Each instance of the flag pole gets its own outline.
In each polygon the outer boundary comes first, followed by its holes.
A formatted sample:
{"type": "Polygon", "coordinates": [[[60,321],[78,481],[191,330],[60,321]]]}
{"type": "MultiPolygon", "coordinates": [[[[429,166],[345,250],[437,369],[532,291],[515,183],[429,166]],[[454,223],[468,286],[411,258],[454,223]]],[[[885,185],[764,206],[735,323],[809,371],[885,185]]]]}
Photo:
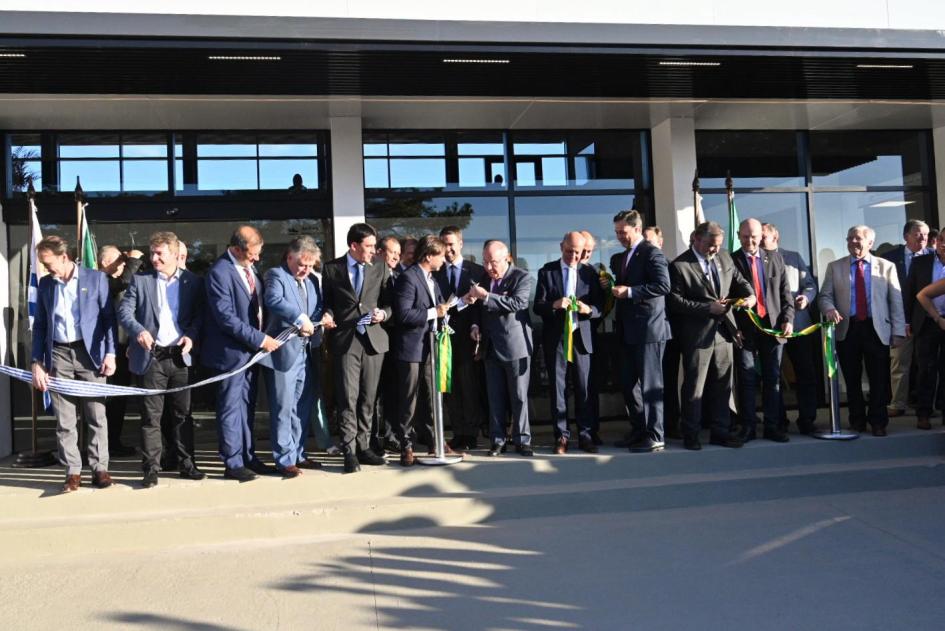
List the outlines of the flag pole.
{"type": "MultiPolygon", "coordinates": [[[[415,459],[421,465],[439,466],[455,464],[463,461],[463,455],[445,455],[445,441],[443,421],[443,397],[440,387],[437,371],[439,364],[439,351],[437,341],[438,327],[436,318],[434,318],[432,329],[428,334],[430,338],[431,369],[431,381],[433,385],[433,408],[434,454],[430,456],[420,456],[415,459]]],[[[448,326],[448,320],[444,322],[444,326],[448,326]]]]}
{"type": "MultiPolygon", "coordinates": [[[[57,462],[50,450],[40,452],[38,448],[38,420],[37,397],[38,392],[32,384],[30,384],[31,418],[31,452],[20,452],[12,466],[20,468],[39,468],[53,465],[57,462]]],[[[33,224],[32,217],[35,212],[35,190],[31,181],[27,189],[28,212],[28,247],[33,248],[33,224]]],[[[35,272],[28,265],[28,274],[35,272]]],[[[29,292],[29,279],[26,291],[29,292]]],[[[32,260],[29,255],[27,260],[32,260]]]]}
{"type": "Polygon", "coordinates": [[[77,229],[76,248],[76,264],[80,266],[82,261],[83,229],[83,209],[82,205],[83,199],[83,189],[82,189],[79,175],[76,178],[77,181],[74,193],[74,197],[76,204],[77,229]]]}
{"type": "Polygon", "coordinates": [[[810,435],[815,438],[827,440],[853,440],[859,437],[858,432],[844,431],[841,426],[840,409],[840,393],[837,356],[835,336],[835,326],[833,322],[828,322],[822,329],[823,355],[827,371],[831,426],[830,430],[816,432],[810,435]]]}

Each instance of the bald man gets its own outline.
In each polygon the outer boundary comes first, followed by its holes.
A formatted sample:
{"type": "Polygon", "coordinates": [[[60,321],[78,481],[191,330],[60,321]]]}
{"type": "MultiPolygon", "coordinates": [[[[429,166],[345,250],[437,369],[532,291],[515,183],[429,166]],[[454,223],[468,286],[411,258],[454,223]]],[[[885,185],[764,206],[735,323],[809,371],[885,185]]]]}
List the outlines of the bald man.
{"type": "Polygon", "coordinates": [[[524,270],[511,266],[508,246],[501,241],[491,240],[486,243],[483,252],[483,264],[487,275],[482,285],[473,285],[464,298],[467,304],[481,304],[481,323],[472,325],[470,335],[473,340],[481,343],[485,363],[492,445],[489,452],[489,456],[497,456],[506,451],[506,420],[511,413],[513,424],[513,438],[518,453],[525,457],[533,457],[527,401],[530,369],[530,358],[533,352],[532,330],[528,309],[532,280],[524,270]]]}
{"type": "Polygon", "coordinates": [[[560,243],[561,257],[543,266],[538,273],[538,282],[533,309],[543,320],[542,342],[549,379],[549,398],[556,442],[554,451],[557,455],[567,453],[571,436],[568,424],[567,403],[567,383],[570,375],[573,391],[577,425],[579,429],[578,447],[585,452],[596,453],[598,449],[593,440],[594,423],[589,384],[591,358],[594,351],[592,321],[601,318],[602,295],[597,274],[590,266],[581,262],[586,246],[586,239],[581,232],[568,232],[560,243]],[[569,359],[566,344],[568,336],[571,340],[572,352],[569,359]]]}

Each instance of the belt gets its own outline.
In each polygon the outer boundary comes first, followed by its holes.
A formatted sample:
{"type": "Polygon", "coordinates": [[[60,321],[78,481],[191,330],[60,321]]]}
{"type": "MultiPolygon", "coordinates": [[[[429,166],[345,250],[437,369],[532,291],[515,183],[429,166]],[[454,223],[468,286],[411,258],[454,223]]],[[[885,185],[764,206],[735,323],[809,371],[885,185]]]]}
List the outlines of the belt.
{"type": "Polygon", "coordinates": [[[156,359],[161,360],[177,357],[182,355],[182,348],[178,346],[167,347],[155,345],[152,346],[151,353],[156,359]]]}
{"type": "Polygon", "coordinates": [[[54,347],[64,348],[68,348],[77,349],[84,348],[84,343],[82,339],[71,342],[62,343],[64,342],[54,342],[54,347]]]}

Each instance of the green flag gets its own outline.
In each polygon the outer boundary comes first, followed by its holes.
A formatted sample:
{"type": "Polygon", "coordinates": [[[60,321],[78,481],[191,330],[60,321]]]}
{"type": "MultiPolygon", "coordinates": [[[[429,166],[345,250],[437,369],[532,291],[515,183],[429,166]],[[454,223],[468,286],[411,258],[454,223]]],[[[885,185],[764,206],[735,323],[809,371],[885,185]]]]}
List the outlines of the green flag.
{"type": "Polygon", "coordinates": [[[93,236],[88,226],[85,210],[85,206],[83,203],[81,212],[80,237],[80,242],[78,245],[78,252],[80,264],[85,267],[91,269],[97,269],[97,247],[93,236]]]}
{"type": "Polygon", "coordinates": [[[741,246],[738,237],[739,219],[734,199],[734,192],[730,188],[728,191],[728,210],[729,228],[727,236],[727,248],[729,252],[733,252],[741,246]]]}

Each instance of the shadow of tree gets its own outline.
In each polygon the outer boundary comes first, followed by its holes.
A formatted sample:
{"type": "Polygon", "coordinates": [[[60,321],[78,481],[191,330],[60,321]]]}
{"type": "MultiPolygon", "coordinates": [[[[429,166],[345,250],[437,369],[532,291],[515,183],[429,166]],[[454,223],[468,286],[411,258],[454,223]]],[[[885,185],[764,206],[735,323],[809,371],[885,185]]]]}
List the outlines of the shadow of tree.
{"type": "Polygon", "coordinates": [[[129,627],[137,627],[158,628],[168,631],[244,631],[239,628],[189,620],[183,618],[138,612],[114,612],[100,615],[102,619],[129,627]]]}

